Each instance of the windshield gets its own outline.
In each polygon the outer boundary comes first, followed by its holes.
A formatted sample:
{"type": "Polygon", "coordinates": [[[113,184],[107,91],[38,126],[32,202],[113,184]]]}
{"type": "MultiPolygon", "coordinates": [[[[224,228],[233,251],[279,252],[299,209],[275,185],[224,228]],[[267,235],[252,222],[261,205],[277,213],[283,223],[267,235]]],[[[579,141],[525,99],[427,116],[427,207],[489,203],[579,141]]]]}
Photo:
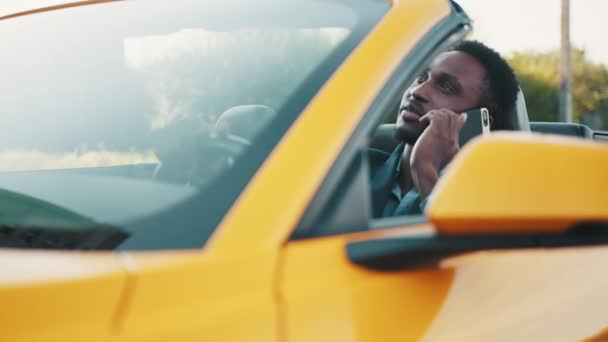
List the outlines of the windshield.
{"type": "Polygon", "coordinates": [[[150,0],[106,3],[47,12],[0,21],[0,33],[3,43],[0,90],[2,141],[0,150],[0,195],[29,199],[21,206],[32,207],[32,203],[41,203],[59,210],[47,210],[39,216],[31,211],[0,208],[0,225],[56,228],[91,227],[91,222],[125,228],[131,236],[127,241],[128,248],[169,248],[202,246],[222,217],[283,134],[322,85],[389,7],[386,3],[372,0],[341,1],[315,0],[211,1],[185,0],[159,1],[150,0]],[[195,218],[198,229],[195,237],[186,235],[176,240],[153,231],[154,222],[163,222],[176,228],[190,226],[195,218]]]}

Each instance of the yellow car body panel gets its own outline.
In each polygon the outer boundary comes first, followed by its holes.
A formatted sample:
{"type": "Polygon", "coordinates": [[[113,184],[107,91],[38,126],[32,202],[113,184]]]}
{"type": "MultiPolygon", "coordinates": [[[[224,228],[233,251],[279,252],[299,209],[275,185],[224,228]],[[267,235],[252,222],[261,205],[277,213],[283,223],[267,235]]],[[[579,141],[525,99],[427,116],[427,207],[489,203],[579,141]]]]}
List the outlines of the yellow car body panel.
{"type": "Polygon", "coordinates": [[[387,272],[367,270],[353,264],[345,255],[346,245],[351,241],[403,234],[417,234],[417,227],[411,226],[404,228],[398,228],[294,242],[287,246],[283,264],[281,298],[285,301],[287,322],[286,341],[416,341],[423,335],[440,309],[450,288],[453,277],[453,270],[443,269],[387,272]]]}
{"type": "Polygon", "coordinates": [[[86,253],[30,251],[25,253],[17,250],[2,250],[0,254],[0,319],[2,323],[0,334],[0,341],[98,341],[107,340],[116,334],[116,317],[124,302],[123,291],[127,282],[127,275],[117,255],[108,253],[86,253]]]}
{"type": "Polygon", "coordinates": [[[446,261],[443,266],[455,269],[454,279],[447,297],[433,323],[421,341],[579,341],[598,334],[608,326],[608,319],[604,313],[608,300],[608,276],[604,270],[608,259],[608,248],[604,247],[582,248],[543,249],[500,252],[480,252],[446,261]]]}
{"type": "Polygon", "coordinates": [[[135,277],[128,294],[128,303],[120,319],[120,341],[166,341],[170,340],[187,341],[214,340],[239,341],[256,340],[273,341],[277,340],[278,306],[274,291],[276,253],[260,254],[250,254],[240,257],[236,255],[231,258],[219,259],[200,251],[185,251],[181,252],[153,252],[131,253],[127,256],[130,271],[135,277]]]}

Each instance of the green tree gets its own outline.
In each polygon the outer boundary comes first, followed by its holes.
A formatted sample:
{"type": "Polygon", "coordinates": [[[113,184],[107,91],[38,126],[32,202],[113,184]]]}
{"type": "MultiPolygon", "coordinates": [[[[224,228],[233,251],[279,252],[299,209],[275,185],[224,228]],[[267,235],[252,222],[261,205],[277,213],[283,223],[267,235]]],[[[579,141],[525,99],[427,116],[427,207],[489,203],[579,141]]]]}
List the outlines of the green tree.
{"type": "MultiPolygon", "coordinates": [[[[556,50],[544,53],[532,52],[515,53],[509,58],[509,62],[513,68],[520,82],[521,87],[525,95],[530,121],[558,121],[559,77],[558,70],[559,52],[556,50]]],[[[589,60],[582,49],[574,49],[572,54],[573,74],[572,94],[573,100],[573,118],[575,122],[582,122],[582,115],[589,113],[598,113],[603,120],[604,124],[608,123],[608,69],[603,64],[595,63],[589,60]]]]}

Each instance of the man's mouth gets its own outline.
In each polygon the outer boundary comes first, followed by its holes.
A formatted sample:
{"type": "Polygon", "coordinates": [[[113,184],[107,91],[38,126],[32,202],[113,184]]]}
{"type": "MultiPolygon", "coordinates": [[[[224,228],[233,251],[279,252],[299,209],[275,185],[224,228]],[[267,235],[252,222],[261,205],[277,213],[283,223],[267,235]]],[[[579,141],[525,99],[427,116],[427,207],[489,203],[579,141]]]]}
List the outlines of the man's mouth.
{"type": "Polygon", "coordinates": [[[400,115],[404,121],[413,121],[418,122],[418,121],[423,114],[422,115],[423,110],[416,105],[412,103],[408,103],[407,105],[403,106],[400,110],[400,115]]]}

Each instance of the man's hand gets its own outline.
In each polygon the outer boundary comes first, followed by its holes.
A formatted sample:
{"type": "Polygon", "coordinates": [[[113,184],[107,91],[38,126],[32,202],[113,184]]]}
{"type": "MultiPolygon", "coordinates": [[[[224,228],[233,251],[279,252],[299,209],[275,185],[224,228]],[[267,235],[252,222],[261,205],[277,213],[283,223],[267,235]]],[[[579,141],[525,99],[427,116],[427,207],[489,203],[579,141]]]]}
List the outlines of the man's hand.
{"type": "Polygon", "coordinates": [[[414,146],[410,161],[410,166],[414,185],[418,190],[422,199],[426,198],[431,192],[439,177],[439,171],[455,156],[459,149],[459,134],[467,118],[466,113],[459,115],[452,111],[447,109],[431,110],[419,119],[420,122],[428,122],[429,125],[420,136],[414,146]]]}

